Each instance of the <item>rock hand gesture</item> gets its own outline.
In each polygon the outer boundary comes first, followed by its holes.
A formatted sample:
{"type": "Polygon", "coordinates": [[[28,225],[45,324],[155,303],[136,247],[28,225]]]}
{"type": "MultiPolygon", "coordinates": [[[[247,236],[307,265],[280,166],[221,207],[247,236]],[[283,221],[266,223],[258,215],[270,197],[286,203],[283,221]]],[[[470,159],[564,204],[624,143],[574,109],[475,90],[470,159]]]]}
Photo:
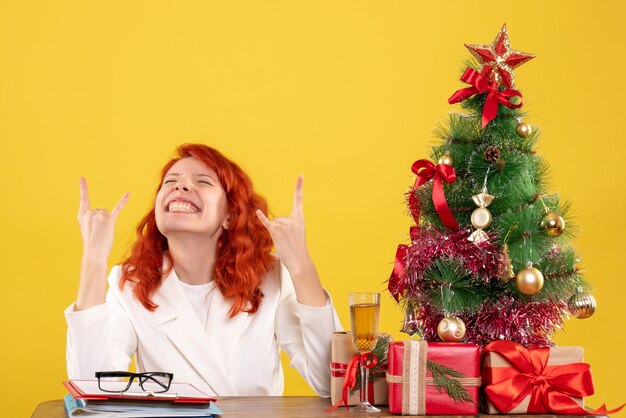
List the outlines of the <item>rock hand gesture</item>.
{"type": "Polygon", "coordinates": [[[110,212],[105,209],[91,209],[87,181],[81,177],[80,182],[80,199],[78,215],[83,244],[83,251],[81,263],[80,280],[75,310],[82,310],[103,303],[105,299],[106,287],[107,265],[113,242],[115,225],[118,216],[129,198],[129,193],[125,193],[110,212]]]}
{"type": "Polygon", "coordinates": [[[311,306],[324,306],[327,302],[325,293],[322,287],[314,264],[310,257],[306,242],[303,208],[303,176],[298,176],[294,196],[292,214],[287,217],[276,217],[270,221],[260,209],[256,211],[257,216],[271,235],[278,257],[290,273],[296,293],[297,298],[300,303],[311,306]]]}

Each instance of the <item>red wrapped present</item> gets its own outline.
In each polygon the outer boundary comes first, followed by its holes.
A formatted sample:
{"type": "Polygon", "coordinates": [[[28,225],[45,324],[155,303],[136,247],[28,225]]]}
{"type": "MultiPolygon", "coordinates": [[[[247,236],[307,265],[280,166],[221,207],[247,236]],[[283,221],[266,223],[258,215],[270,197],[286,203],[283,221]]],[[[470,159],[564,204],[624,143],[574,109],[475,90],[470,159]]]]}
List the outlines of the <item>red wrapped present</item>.
{"type": "Polygon", "coordinates": [[[486,404],[483,409],[490,414],[543,414],[547,413],[577,415],[604,415],[618,412],[622,407],[609,411],[603,406],[595,411],[585,411],[583,397],[595,393],[589,364],[583,363],[583,347],[562,347],[527,349],[515,342],[503,340],[492,342],[486,346],[483,353],[482,372],[486,404]]]}
{"type": "MultiPolygon", "coordinates": [[[[331,363],[331,401],[333,405],[337,405],[342,399],[345,376],[351,359],[357,354],[352,341],[352,334],[344,332],[334,332],[332,340],[331,363]]],[[[388,392],[384,372],[380,373],[376,377],[370,369],[370,380],[368,386],[368,401],[374,405],[387,405],[388,392]]],[[[348,406],[352,406],[360,403],[360,391],[357,390],[351,393],[348,387],[348,406]]],[[[378,363],[384,368],[386,367],[386,361],[378,363]]],[[[382,334],[385,338],[390,339],[390,335],[382,334]]],[[[354,367],[358,367],[358,362],[355,362],[354,367]]]]}
{"type": "Polygon", "coordinates": [[[428,343],[424,341],[393,342],[389,347],[387,379],[389,386],[389,408],[392,413],[406,415],[476,415],[478,411],[478,401],[480,382],[480,351],[477,345],[460,343],[428,343]]]}

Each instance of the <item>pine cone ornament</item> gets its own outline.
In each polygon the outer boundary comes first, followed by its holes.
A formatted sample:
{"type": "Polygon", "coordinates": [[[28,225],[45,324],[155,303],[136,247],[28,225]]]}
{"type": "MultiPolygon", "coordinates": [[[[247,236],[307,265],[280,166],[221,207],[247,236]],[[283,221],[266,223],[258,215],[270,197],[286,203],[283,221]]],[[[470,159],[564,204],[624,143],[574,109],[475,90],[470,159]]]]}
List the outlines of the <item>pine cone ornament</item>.
{"type": "Polygon", "coordinates": [[[500,159],[500,149],[494,146],[490,146],[484,151],[483,156],[486,161],[490,163],[495,163],[499,161],[500,159]]]}

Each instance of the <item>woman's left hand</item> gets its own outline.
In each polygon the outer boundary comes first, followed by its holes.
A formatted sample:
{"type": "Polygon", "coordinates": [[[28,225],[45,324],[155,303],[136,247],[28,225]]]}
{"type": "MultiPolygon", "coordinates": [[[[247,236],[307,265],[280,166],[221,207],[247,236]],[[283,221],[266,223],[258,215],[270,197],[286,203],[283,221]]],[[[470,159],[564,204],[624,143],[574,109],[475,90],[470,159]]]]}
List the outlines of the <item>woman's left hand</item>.
{"type": "Polygon", "coordinates": [[[270,221],[260,209],[256,211],[257,216],[262,223],[269,232],[271,236],[279,258],[291,275],[298,299],[303,304],[314,306],[322,306],[326,304],[326,296],[323,290],[314,264],[310,257],[306,242],[303,208],[302,202],[303,198],[303,176],[301,175],[297,180],[291,216],[287,217],[276,217],[270,221]]]}

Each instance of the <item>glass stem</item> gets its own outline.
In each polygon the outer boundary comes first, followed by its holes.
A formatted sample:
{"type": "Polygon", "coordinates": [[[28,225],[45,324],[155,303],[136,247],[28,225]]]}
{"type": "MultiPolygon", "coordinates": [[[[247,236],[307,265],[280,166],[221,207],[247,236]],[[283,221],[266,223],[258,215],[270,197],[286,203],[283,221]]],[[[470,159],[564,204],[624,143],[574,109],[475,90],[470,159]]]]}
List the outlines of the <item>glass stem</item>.
{"type": "Polygon", "coordinates": [[[361,403],[369,403],[368,398],[368,389],[369,373],[369,369],[368,369],[362,365],[361,366],[361,384],[360,393],[361,403]]]}

